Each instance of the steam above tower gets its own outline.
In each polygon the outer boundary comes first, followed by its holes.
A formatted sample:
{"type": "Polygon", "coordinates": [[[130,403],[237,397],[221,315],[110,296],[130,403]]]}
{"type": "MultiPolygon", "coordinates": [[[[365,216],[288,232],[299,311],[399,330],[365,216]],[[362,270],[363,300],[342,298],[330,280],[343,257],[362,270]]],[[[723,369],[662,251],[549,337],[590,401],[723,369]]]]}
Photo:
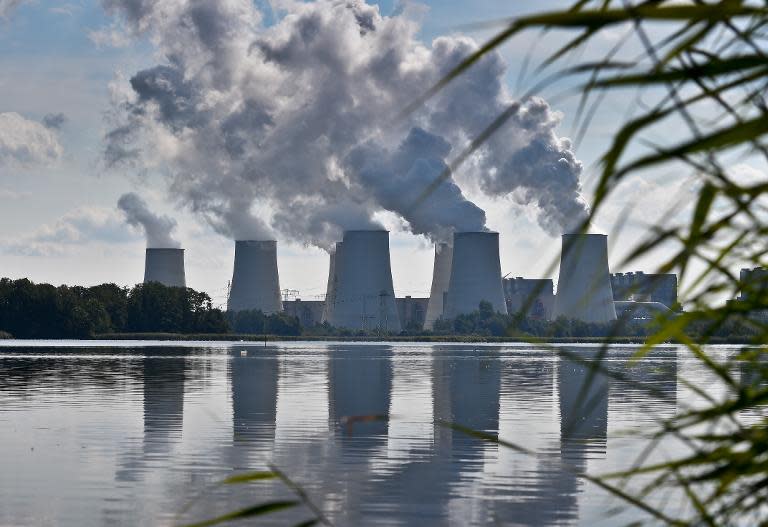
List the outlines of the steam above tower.
{"type": "Polygon", "coordinates": [[[454,234],[453,252],[448,291],[444,311],[446,318],[451,318],[478,310],[479,304],[483,301],[489,302],[496,312],[507,314],[501,277],[499,250],[499,236],[497,232],[459,232],[454,234]]]}
{"type": "Polygon", "coordinates": [[[259,310],[266,314],[271,314],[282,310],[277,262],[276,241],[270,240],[266,241],[238,240],[235,244],[235,255],[233,275],[228,302],[228,311],[259,310]]]}
{"type": "Polygon", "coordinates": [[[384,230],[353,230],[344,232],[343,241],[339,250],[338,245],[332,264],[332,272],[334,279],[328,289],[330,298],[326,300],[328,304],[326,312],[328,322],[334,326],[358,330],[367,330],[380,329],[399,333],[401,327],[397,312],[392,279],[389,246],[389,232],[384,230]]]}
{"type": "Polygon", "coordinates": [[[594,323],[606,323],[617,319],[610,280],[607,252],[607,236],[602,234],[563,234],[562,239],[562,250],[557,293],[554,304],[553,318],[563,317],[594,323]]]}

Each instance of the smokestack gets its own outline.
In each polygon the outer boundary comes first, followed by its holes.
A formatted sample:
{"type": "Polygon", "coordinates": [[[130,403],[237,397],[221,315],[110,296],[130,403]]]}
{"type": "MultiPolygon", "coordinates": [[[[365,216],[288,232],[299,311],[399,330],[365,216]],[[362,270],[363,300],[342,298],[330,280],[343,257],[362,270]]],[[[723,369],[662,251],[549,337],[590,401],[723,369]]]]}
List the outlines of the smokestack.
{"type": "Polygon", "coordinates": [[[606,323],[617,319],[610,280],[607,252],[607,236],[602,234],[563,234],[562,239],[562,250],[557,293],[554,304],[553,318],[563,317],[594,323],[606,323]]]}
{"type": "Polygon", "coordinates": [[[329,273],[327,285],[327,289],[322,317],[322,321],[330,323],[332,316],[333,307],[335,302],[335,288],[337,281],[337,264],[342,248],[342,242],[337,242],[335,245],[335,250],[329,254],[329,273]]]}
{"type": "Polygon", "coordinates": [[[144,283],[157,282],[170,287],[186,287],[184,261],[184,249],[172,248],[146,248],[145,266],[144,283]]]}
{"type": "Polygon", "coordinates": [[[459,315],[477,311],[481,301],[490,302],[496,312],[507,313],[502,283],[499,252],[499,234],[495,232],[456,232],[454,236],[453,252],[446,305],[444,310],[446,318],[454,318],[459,315]]]}
{"type": "Polygon", "coordinates": [[[429,330],[433,329],[435,321],[442,317],[444,312],[444,302],[449,286],[451,271],[451,262],[453,254],[451,246],[447,243],[438,243],[435,247],[435,254],[432,283],[429,301],[425,319],[424,328],[429,330]]]}
{"type": "Polygon", "coordinates": [[[282,310],[277,261],[276,241],[272,240],[261,241],[247,240],[237,240],[235,244],[235,255],[233,275],[228,302],[228,311],[259,310],[266,314],[271,314],[282,310]]]}
{"type": "Polygon", "coordinates": [[[332,300],[329,311],[329,323],[337,327],[353,329],[382,329],[390,331],[399,332],[401,328],[397,312],[391,272],[388,230],[354,230],[344,232],[342,250],[336,253],[334,264],[335,279],[332,289],[332,300]]]}

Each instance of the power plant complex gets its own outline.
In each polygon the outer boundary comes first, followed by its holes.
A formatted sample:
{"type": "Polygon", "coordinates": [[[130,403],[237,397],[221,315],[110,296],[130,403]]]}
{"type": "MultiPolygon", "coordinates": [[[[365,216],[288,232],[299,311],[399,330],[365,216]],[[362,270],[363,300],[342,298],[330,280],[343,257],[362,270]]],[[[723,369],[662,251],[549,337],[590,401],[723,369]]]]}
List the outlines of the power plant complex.
{"type": "MultiPolygon", "coordinates": [[[[552,279],[502,278],[499,250],[499,233],[490,231],[456,232],[451,242],[436,243],[431,288],[429,298],[395,298],[390,259],[389,231],[383,230],[347,230],[329,253],[329,268],[325,299],[313,301],[282,301],[277,260],[277,242],[273,240],[239,240],[235,242],[234,265],[227,302],[228,311],[258,310],[268,314],[284,311],[296,317],[306,326],[323,323],[356,331],[378,331],[396,333],[407,328],[432,330],[440,319],[452,319],[478,310],[481,302],[487,302],[495,312],[504,314],[522,312],[531,319],[552,320],[562,317],[590,323],[609,323],[624,315],[632,316],[638,309],[646,316],[677,308],[677,280],[675,275],[632,273],[611,274],[608,267],[607,236],[603,234],[563,234],[557,294],[552,279]]],[[[156,282],[175,287],[186,287],[183,249],[165,248],[148,248],[146,254],[144,282],[156,282]]]]}

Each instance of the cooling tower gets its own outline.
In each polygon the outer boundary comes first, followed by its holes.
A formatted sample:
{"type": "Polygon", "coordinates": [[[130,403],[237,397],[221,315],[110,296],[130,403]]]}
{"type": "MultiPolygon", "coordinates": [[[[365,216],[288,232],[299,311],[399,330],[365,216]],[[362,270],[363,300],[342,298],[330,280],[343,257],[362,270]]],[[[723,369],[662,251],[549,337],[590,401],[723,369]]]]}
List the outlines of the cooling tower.
{"type": "Polygon", "coordinates": [[[462,232],[454,234],[453,252],[448,290],[444,312],[446,318],[454,318],[459,315],[477,311],[481,301],[490,302],[496,312],[507,314],[502,282],[499,253],[499,235],[495,232],[462,232]]]}
{"type": "Polygon", "coordinates": [[[401,328],[397,312],[391,272],[388,231],[345,231],[342,244],[343,249],[336,253],[334,264],[335,281],[332,289],[333,299],[329,312],[329,323],[334,326],[352,329],[381,329],[389,331],[399,332],[401,328]]]}
{"type": "Polygon", "coordinates": [[[342,242],[337,242],[334,251],[329,254],[329,273],[327,285],[327,289],[323,311],[322,318],[322,322],[326,322],[330,323],[332,317],[332,313],[335,302],[335,286],[337,281],[336,264],[342,249],[342,242]]]}
{"type": "Polygon", "coordinates": [[[434,327],[434,322],[443,316],[444,306],[444,302],[449,286],[451,270],[451,263],[453,252],[451,246],[446,243],[440,243],[435,246],[435,254],[432,283],[429,301],[425,317],[424,328],[430,330],[434,327]]]}
{"type": "Polygon", "coordinates": [[[594,323],[606,323],[617,319],[611,286],[607,254],[607,236],[602,234],[563,234],[562,239],[562,251],[557,292],[554,303],[553,318],[563,317],[594,323]]]}
{"type": "Polygon", "coordinates": [[[157,282],[170,287],[186,287],[184,261],[184,250],[175,248],[146,248],[145,266],[144,283],[157,282]]]}
{"type": "Polygon", "coordinates": [[[276,242],[272,240],[266,241],[238,240],[235,244],[235,252],[234,269],[228,303],[228,311],[235,312],[245,310],[261,310],[265,315],[281,311],[282,307],[277,263],[276,242]]]}

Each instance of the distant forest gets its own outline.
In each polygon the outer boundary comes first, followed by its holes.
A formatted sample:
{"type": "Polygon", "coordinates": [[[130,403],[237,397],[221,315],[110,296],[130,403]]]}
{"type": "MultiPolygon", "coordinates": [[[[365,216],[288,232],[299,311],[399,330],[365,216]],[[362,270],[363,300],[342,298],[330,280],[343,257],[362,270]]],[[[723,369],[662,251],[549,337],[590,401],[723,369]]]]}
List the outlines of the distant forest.
{"type": "MultiPolygon", "coordinates": [[[[225,312],[213,306],[211,298],[207,294],[188,288],[167,287],[158,283],[140,284],[132,288],[109,284],[88,287],[36,284],[26,279],[14,280],[0,279],[0,338],[13,336],[20,339],[89,338],[100,335],[161,334],[214,335],[228,334],[321,337],[388,336],[374,330],[356,331],[320,324],[310,327],[302,327],[298,319],[285,313],[265,314],[260,311],[225,312]]],[[[613,324],[593,324],[561,318],[554,321],[534,320],[518,314],[507,315],[496,313],[489,303],[482,302],[477,311],[449,320],[438,320],[432,332],[416,327],[408,327],[398,336],[409,337],[460,337],[464,336],[528,338],[641,337],[651,334],[656,330],[654,323],[620,320],[613,324]]],[[[731,319],[719,324],[716,329],[698,330],[691,336],[697,340],[739,338],[748,338],[756,332],[748,319],[731,319]]]]}

